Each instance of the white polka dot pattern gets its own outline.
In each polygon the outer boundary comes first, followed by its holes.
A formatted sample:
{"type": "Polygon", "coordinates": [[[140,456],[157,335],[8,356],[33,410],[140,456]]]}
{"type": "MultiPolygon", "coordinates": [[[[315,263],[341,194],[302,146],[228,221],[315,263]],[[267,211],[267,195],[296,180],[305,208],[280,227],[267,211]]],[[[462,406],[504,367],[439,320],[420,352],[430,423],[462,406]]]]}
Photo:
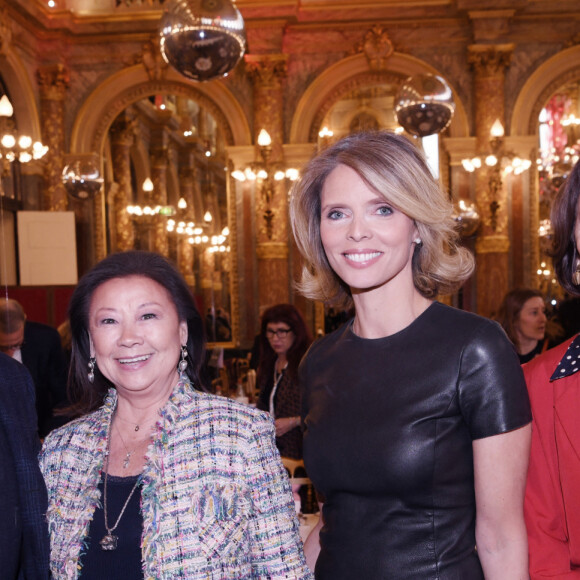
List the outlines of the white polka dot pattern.
{"type": "Polygon", "coordinates": [[[580,367],[579,360],[580,362],[580,335],[578,335],[569,346],[564,356],[561,360],[549,380],[552,381],[569,376],[577,372],[580,367]]]}

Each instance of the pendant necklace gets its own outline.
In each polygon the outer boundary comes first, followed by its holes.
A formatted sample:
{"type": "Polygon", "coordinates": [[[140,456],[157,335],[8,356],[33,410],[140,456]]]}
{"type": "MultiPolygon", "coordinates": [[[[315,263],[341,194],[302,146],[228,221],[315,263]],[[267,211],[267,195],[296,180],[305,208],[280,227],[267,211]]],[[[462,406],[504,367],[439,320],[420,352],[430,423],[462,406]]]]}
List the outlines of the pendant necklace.
{"type": "Polygon", "coordinates": [[[137,444],[131,451],[127,446],[121,434],[119,427],[116,425],[117,430],[122,443],[125,449],[126,455],[123,461],[123,469],[127,469],[129,467],[131,458],[134,452],[142,445],[144,441],[149,441],[149,437],[137,443],[137,444]]]}
{"type": "Polygon", "coordinates": [[[110,447],[110,435],[107,443],[106,458],[104,467],[105,471],[103,490],[104,500],[103,506],[104,520],[105,527],[107,532],[100,541],[101,548],[105,551],[111,551],[117,549],[118,536],[114,535],[113,533],[117,527],[125,511],[131,498],[139,485],[141,480],[141,476],[138,476],[136,481],[129,495],[126,500],[116,521],[112,527],[109,528],[107,514],[108,509],[107,500],[107,490],[108,474],[110,447]]]}
{"type": "Polygon", "coordinates": [[[140,430],[140,425],[127,420],[119,416],[118,417],[122,422],[129,423],[129,424],[134,425],[134,431],[137,432],[140,430]]]}

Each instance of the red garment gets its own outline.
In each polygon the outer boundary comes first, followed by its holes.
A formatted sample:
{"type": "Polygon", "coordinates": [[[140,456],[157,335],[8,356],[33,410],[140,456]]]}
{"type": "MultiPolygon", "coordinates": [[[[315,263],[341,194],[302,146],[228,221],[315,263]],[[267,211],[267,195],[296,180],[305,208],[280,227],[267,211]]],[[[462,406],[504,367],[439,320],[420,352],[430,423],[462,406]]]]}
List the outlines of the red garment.
{"type": "Polygon", "coordinates": [[[551,382],[549,380],[573,339],[571,339],[534,359],[523,367],[528,386],[533,416],[532,446],[525,501],[525,515],[528,532],[531,580],[550,578],[580,580],[580,372],[551,382]]]}

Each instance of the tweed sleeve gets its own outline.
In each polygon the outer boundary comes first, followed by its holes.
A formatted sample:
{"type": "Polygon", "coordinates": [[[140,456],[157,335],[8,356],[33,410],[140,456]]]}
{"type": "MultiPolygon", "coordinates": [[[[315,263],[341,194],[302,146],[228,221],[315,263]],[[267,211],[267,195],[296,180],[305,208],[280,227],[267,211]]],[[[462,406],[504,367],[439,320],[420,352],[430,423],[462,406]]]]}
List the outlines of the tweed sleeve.
{"type": "Polygon", "coordinates": [[[286,578],[309,579],[314,578],[306,565],[289,481],[275,444],[274,429],[272,421],[264,415],[257,418],[253,425],[253,431],[247,459],[247,483],[252,491],[253,515],[250,524],[252,539],[251,545],[252,577],[260,580],[286,578]]]}

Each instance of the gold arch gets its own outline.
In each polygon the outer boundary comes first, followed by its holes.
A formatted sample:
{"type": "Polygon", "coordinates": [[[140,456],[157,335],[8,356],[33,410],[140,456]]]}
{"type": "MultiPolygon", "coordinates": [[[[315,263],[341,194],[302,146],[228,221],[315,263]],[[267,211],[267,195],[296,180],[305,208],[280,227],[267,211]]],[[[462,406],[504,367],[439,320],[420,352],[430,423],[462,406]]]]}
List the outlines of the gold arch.
{"type": "Polygon", "coordinates": [[[580,80],[580,45],[561,51],[540,65],[528,79],[522,88],[517,98],[512,115],[511,124],[511,136],[537,135],[540,111],[549,98],[556,90],[567,82],[580,80]]]}
{"type": "MultiPolygon", "coordinates": [[[[348,57],[336,63],[320,74],[307,89],[299,102],[292,120],[289,143],[308,143],[316,139],[320,123],[331,106],[345,93],[370,81],[387,80],[400,82],[410,76],[420,73],[430,73],[442,76],[440,72],[423,61],[408,55],[395,52],[387,61],[388,68],[384,71],[372,71],[367,59],[362,53],[348,57]]],[[[469,136],[469,126],[465,109],[456,92],[452,88],[456,107],[454,117],[450,127],[450,135],[454,137],[469,136]]]]}
{"type": "Polygon", "coordinates": [[[9,46],[2,50],[4,58],[0,59],[0,72],[10,93],[11,102],[14,110],[14,118],[16,119],[19,133],[31,136],[34,141],[38,140],[42,140],[40,118],[35,95],[33,84],[27,73],[27,68],[9,46]]]}
{"type": "Polygon", "coordinates": [[[168,70],[167,77],[163,80],[150,81],[143,65],[135,65],[115,73],[95,89],[83,104],[75,120],[72,131],[70,149],[71,153],[84,153],[95,152],[102,153],[106,134],[115,117],[129,105],[140,99],[155,93],[168,93],[184,96],[196,101],[212,114],[222,129],[226,143],[238,145],[251,145],[251,131],[241,107],[230,91],[220,82],[200,84],[188,81],[172,69],[168,70]]]}

